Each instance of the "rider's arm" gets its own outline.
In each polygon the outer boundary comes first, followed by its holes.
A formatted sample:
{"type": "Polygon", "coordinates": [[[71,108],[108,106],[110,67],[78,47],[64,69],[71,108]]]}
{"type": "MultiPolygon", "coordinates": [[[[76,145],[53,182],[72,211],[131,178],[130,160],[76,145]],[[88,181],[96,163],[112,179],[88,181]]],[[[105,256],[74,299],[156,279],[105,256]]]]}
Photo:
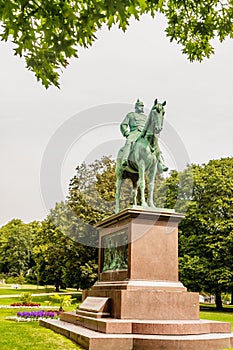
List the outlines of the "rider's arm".
{"type": "Polygon", "coordinates": [[[127,137],[129,134],[129,114],[127,114],[120,126],[121,133],[122,133],[124,137],[127,137]]]}

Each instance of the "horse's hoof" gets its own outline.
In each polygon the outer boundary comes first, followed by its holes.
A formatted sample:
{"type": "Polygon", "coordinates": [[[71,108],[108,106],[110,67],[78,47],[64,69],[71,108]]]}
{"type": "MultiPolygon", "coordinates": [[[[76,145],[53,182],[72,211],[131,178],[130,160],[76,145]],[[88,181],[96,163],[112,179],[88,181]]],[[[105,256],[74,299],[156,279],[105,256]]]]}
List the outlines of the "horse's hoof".
{"type": "Polygon", "coordinates": [[[155,207],[154,203],[149,203],[149,207],[151,208],[155,208],[156,206],[155,207]]]}
{"type": "Polygon", "coordinates": [[[141,206],[145,208],[148,208],[148,204],[145,202],[146,203],[142,203],[141,206]]]}

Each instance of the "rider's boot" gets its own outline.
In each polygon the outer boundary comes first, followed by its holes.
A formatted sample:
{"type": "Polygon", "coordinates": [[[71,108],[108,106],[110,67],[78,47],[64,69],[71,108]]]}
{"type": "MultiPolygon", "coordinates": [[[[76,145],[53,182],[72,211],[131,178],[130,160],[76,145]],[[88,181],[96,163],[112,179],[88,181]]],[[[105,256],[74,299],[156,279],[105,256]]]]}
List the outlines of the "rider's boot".
{"type": "Polygon", "coordinates": [[[168,170],[168,168],[164,163],[160,165],[162,165],[162,168],[163,172],[169,171],[168,170]]]}
{"type": "Polygon", "coordinates": [[[124,147],[124,150],[122,156],[122,166],[128,166],[128,160],[130,151],[131,143],[129,142],[128,141],[124,147]]]}
{"type": "Polygon", "coordinates": [[[164,172],[168,170],[168,167],[165,165],[161,156],[161,154],[159,154],[157,159],[158,161],[158,166],[157,164],[158,170],[160,173],[164,172]]]}

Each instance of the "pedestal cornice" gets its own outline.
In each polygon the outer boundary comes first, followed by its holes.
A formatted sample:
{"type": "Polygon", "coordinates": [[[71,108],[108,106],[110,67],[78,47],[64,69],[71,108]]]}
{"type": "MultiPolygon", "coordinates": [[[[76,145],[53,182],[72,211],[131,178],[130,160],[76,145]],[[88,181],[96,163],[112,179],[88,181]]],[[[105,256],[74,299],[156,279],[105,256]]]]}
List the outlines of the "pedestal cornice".
{"type": "Polygon", "coordinates": [[[171,220],[175,222],[179,222],[184,218],[185,214],[181,213],[177,213],[174,209],[160,208],[144,208],[140,206],[134,206],[126,208],[118,213],[112,215],[105,218],[101,221],[95,224],[95,227],[100,228],[105,228],[110,226],[120,221],[124,220],[128,218],[134,218],[151,220],[155,220],[156,218],[162,220],[171,220]]]}

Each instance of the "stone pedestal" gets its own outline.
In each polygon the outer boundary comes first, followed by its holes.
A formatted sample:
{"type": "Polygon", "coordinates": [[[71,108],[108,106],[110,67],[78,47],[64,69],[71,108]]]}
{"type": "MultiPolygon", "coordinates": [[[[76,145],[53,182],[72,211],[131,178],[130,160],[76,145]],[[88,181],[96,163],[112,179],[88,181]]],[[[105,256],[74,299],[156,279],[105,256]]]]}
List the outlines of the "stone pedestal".
{"type": "Polygon", "coordinates": [[[199,297],[197,293],[188,293],[185,287],[178,281],[178,224],[184,215],[166,210],[156,211],[131,208],[107,218],[96,225],[99,229],[99,265],[98,280],[92,288],[83,295],[91,297],[107,297],[111,299],[111,317],[122,319],[148,319],[152,320],[199,319],[199,297]]]}
{"type": "Polygon", "coordinates": [[[87,349],[92,350],[153,350],[157,349],[174,350],[215,350],[233,347],[230,323],[215,322],[199,320],[199,297],[197,293],[190,293],[178,280],[178,223],[184,216],[171,210],[146,210],[139,207],[132,207],[107,218],[96,225],[99,229],[99,263],[98,280],[89,291],[83,291],[83,302],[77,312],[69,313],[63,313],[60,320],[41,321],[41,324],[69,337],[87,349]]]}

